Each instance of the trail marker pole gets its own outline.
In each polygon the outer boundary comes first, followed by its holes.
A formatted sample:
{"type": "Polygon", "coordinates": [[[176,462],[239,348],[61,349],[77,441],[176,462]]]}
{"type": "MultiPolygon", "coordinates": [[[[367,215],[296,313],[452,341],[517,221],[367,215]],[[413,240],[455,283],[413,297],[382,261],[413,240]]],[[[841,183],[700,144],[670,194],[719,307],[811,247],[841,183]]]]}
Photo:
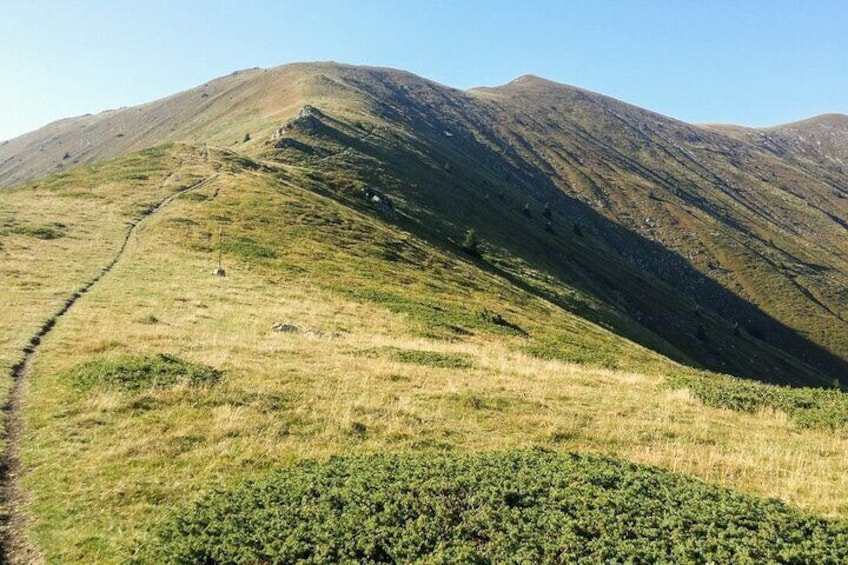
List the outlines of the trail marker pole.
{"type": "Polygon", "coordinates": [[[213,275],[222,277],[226,276],[226,272],[222,267],[223,239],[223,225],[219,223],[219,241],[218,260],[218,264],[217,268],[213,271],[213,275]]]}

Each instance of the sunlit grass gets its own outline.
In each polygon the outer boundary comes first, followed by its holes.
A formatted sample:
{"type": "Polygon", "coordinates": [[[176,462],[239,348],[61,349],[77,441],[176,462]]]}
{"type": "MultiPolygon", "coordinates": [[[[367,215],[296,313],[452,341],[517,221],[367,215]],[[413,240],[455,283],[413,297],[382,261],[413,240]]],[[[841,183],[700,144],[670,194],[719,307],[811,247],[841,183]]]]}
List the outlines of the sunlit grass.
{"type": "Polygon", "coordinates": [[[482,450],[541,445],[560,450],[598,452],[679,471],[750,493],[777,498],[830,516],[848,516],[848,482],[844,474],[848,441],[844,433],[798,429],[783,413],[768,411],[750,414],[705,407],[684,390],[669,391],[664,376],[691,371],[515,288],[464,259],[436,249],[379,221],[292,186],[242,173],[215,179],[200,192],[209,198],[179,198],[140,225],[121,262],[62,319],[39,351],[26,392],[25,481],[34,518],[33,539],[50,561],[66,563],[119,562],[176,509],[213,487],[233,484],[298,459],[340,453],[409,450],[482,450]],[[162,353],[221,370],[224,376],[212,387],[193,387],[183,383],[134,391],[105,386],[82,390],[65,376],[81,363],[127,355],[156,355],[162,353]],[[219,226],[230,240],[248,240],[273,251],[273,256],[245,252],[241,247],[225,247],[226,277],[213,277],[219,226]],[[532,345],[547,343],[563,335],[563,357],[580,355],[580,365],[534,355],[532,345]],[[480,312],[497,312],[523,332],[505,331],[480,312]],[[615,351],[616,370],[598,367],[615,351]],[[279,333],[271,328],[280,321],[299,330],[279,333]]]}

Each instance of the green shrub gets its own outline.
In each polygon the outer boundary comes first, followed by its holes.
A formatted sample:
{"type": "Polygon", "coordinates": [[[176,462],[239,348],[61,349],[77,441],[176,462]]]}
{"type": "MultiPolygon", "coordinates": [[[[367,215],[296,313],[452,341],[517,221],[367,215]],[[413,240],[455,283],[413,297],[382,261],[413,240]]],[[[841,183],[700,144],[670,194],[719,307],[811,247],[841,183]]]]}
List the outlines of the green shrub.
{"type": "Polygon", "coordinates": [[[213,385],[220,380],[222,373],[212,367],[188,362],[166,354],[159,354],[154,356],[130,355],[101,358],[79,364],[67,372],[65,376],[76,388],[83,390],[100,387],[135,391],[148,388],[172,386],[181,382],[193,386],[213,385]]]}
{"type": "Polygon", "coordinates": [[[461,244],[461,248],[467,253],[475,257],[481,257],[480,245],[476,233],[475,229],[468,229],[464,235],[461,244]]]}
{"type": "Polygon", "coordinates": [[[822,428],[829,429],[848,428],[848,397],[838,389],[804,388],[794,388],[742,380],[730,377],[714,376],[678,376],[669,381],[670,386],[677,389],[688,388],[695,397],[708,406],[746,412],[753,412],[765,408],[782,411],[791,417],[798,426],[804,428],[822,428]]]}
{"type": "Polygon", "coordinates": [[[667,472],[593,456],[562,456],[545,450],[450,454],[422,453],[337,457],[317,462],[304,462],[228,491],[212,492],[169,520],[137,554],[136,563],[209,563],[222,564],[273,563],[817,563],[845,563],[848,558],[848,524],[810,516],[774,500],[758,499],[667,472]]]}
{"type": "Polygon", "coordinates": [[[392,347],[382,347],[358,351],[357,354],[371,357],[386,357],[402,363],[417,364],[437,368],[452,368],[463,369],[470,368],[474,365],[466,355],[449,354],[432,351],[403,349],[392,347]]]}
{"type": "Polygon", "coordinates": [[[180,199],[189,201],[198,202],[202,202],[208,200],[208,196],[200,192],[186,192],[179,195],[180,199]]]}
{"type": "Polygon", "coordinates": [[[51,240],[61,238],[65,235],[63,230],[56,227],[43,225],[45,226],[23,226],[13,227],[10,231],[13,233],[44,240],[51,240]]]}
{"type": "Polygon", "coordinates": [[[525,336],[529,335],[520,326],[507,320],[499,313],[485,309],[478,313],[478,315],[481,320],[487,323],[503,328],[507,329],[516,334],[525,336]]]}

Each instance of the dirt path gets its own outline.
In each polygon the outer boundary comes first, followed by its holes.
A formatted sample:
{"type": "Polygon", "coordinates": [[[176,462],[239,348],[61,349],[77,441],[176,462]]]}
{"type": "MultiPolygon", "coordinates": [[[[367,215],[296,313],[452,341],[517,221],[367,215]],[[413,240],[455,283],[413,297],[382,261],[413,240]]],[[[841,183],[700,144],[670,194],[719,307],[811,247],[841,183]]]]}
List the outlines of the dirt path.
{"type": "Polygon", "coordinates": [[[23,351],[24,355],[10,370],[11,384],[7,401],[2,407],[3,430],[6,443],[0,461],[0,491],[2,495],[2,508],[0,512],[0,565],[43,563],[43,558],[29,545],[26,534],[29,518],[21,510],[27,497],[19,485],[23,470],[20,458],[20,441],[23,431],[22,409],[29,370],[43,340],[54,328],[57,323],[76,303],[86,293],[109,273],[121,259],[135,231],[143,222],[180,195],[198,189],[216,177],[212,176],[171,194],[146,210],[144,214],[131,222],[117,251],[109,263],[100,270],[98,274],[73,293],[56,313],[44,321],[36,333],[32,335],[23,351]]]}

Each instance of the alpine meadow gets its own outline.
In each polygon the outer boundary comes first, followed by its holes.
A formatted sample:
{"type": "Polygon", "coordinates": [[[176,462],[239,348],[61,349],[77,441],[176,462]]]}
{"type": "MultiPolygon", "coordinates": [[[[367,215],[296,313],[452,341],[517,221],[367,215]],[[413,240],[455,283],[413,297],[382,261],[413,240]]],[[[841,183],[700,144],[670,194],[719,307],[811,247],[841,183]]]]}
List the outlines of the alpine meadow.
{"type": "Polygon", "coordinates": [[[526,75],[500,87],[457,90],[400,70],[325,62],[243,70],[148,104],[63,120],[0,144],[0,370],[4,378],[2,563],[830,563],[848,563],[848,116],[831,114],[772,128],[688,124],[585,90],[526,75]]]}

